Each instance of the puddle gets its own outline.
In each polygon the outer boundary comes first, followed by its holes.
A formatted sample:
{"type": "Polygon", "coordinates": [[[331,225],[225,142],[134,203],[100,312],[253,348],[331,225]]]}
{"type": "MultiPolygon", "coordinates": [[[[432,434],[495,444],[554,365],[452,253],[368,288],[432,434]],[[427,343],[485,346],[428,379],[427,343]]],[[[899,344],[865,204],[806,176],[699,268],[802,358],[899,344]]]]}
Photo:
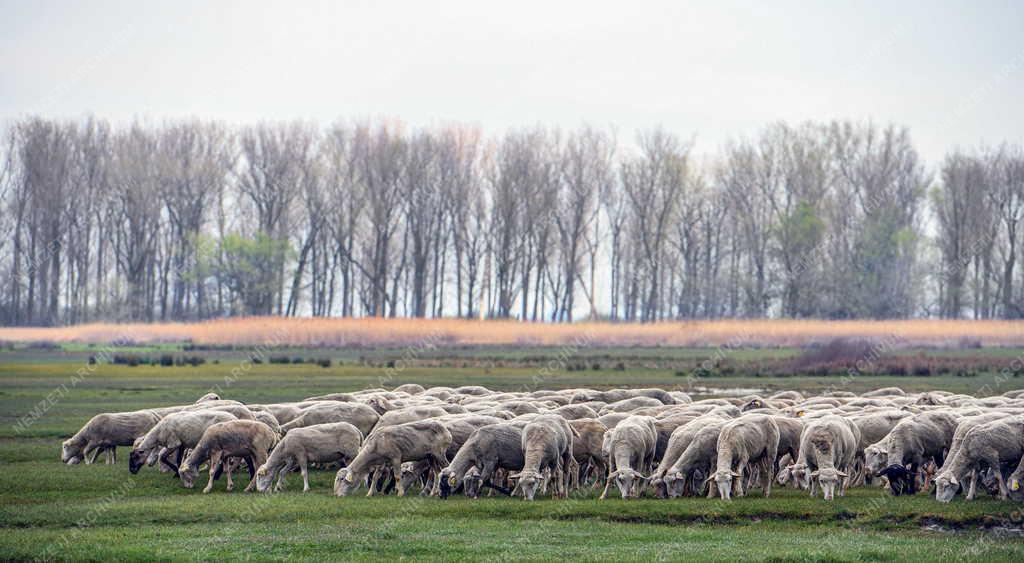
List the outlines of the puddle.
{"type": "Polygon", "coordinates": [[[762,395],[768,392],[768,389],[732,387],[713,387],[697,386],[692,388],[693,392],[690,394],[717,396],[734,396],[757,395],[762,395]]]}

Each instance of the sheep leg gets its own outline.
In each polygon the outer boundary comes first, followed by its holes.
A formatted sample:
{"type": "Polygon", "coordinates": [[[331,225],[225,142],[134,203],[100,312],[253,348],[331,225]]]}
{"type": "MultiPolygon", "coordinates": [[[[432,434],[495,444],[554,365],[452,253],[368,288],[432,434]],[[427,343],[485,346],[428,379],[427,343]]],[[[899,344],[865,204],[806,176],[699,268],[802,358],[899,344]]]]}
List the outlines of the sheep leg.
{"type": "MultiPolygon", "coordinates": [[[[211,454],[209,461],[209,480],[207,485],[202,492],[206,494],[212,490],[214,483],[216,470],[221,461],[221,451],[216,451],[211,454]]],[[[229,479],[230,481],[230,474],[229,479]]]]}
{"type": "Polygon", "coordinates": [[[82,456],[86,464],[88,465],[93,463],[98,455],[100,450],[97,445],[92,442],[88,442],[82,452],[82,456]],[[92,454],[90,457],[90,453],[92,454]]]}
{"type": "Polygon", "coordinates": [[[233,473],[235,464],[230,460],[226,458],[223,458],[220,464],[220,467],[218,471],[218,475],[226,470],[226,477],[227,481],[226,490],[228,491],[232,491],[234,486],[233,481],[233,473]]]}
{"type": "Polygon", "coordinates": [[[303,492],[308,492],[310,488],[309,485],[308,474],[308,470],[307,465],[305,460],[300,460],[299,464],[299,468],[303,479],[303,492]]]}
{"type": "Polygon", "coordinates": [[[277,481],[275,486],[274,491],[277,492],[281,491],[284,487],[284,478],[287,473],[291,471],[292,465],[292,461],[288,460],[283,468],[279,472],[277,476],[277,481]]]}
{"type": "Polygon", "coordinates": [[[401,474],[401,459],[392,459],[391,462],[392,471],[394,475],[394,480],[397,491],[397,496],[401,497],[405,495],[405,490],[400,478],[401,474]]]}
{"type": "Polygon", "coordinates": [[[268,455],[265,453],[257,451],[250,456],[246,456],[244,459],[247,464],[250,471],[250,480],[247,486],[244,490],[244,492],[250,492],[254,490],[256,485],[256,480],[255,475],[256,471],[256,467],[261,466],[266,463],[268,455]]]}
{"type": "Polygon", "coordinates": [[[181,452],[179,448],[178,453],[179,460],[177,464],[171,462],[167,457],[173,452],[169,451],[165,451],[161,457],[160,456],[160,461],[164,463],[173,469],[174,473],[173,474],[175,478],[180,478],[179,471],[181,452]]]}
{"type": "Polygon", "coordinates": [[[965,500],[972,500],[975,498],[976,492],[977,477],[978,477],[976,470],[971,470],[967,478],[969,479],[969,485],[965,500]]]}
{"type": "Polygon", "coordinates": [[[600,499],[602,500],[606,498],[611,483],[610,478],[606,478],[606,484],[602,493],[599,498],[600,499]]]}

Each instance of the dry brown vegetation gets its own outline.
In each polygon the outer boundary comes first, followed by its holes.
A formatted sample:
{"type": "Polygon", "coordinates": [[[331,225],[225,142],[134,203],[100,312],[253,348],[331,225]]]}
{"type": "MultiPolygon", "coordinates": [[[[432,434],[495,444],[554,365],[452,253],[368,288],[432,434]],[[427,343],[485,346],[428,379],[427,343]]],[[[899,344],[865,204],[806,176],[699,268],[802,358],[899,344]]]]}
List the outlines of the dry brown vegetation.
{"type": "Polygon", "coordinates": [[[270,345],[316,347],[448,346],[546,346],[781,347],[823,346],[837,339],[854,339],[885,343],[888,348],[923,347],[975,347],[1024,346],[1024,323],[1017,321],[900,320],[888,321],[760,320],[690,321],[646,324],[602,323],[546,324],[499,321],[390,319],[315,319],[267,317],[249,317],[190,323],[142,324],[96,324],[51,328],[0,328],[0,341],[16,342],[95,343],[125,342],[144,343],[189,342],[199,345],[270,345]]]}

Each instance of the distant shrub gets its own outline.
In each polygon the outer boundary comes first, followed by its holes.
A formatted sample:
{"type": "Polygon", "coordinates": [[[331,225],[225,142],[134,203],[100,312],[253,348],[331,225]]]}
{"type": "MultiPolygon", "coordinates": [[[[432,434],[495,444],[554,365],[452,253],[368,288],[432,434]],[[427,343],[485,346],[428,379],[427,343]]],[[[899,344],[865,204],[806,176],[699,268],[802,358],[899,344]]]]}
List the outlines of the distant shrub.
{"type": "Polygon", "coordinates": [[[599,371],[603,368],[599,362],[596,362],[592,364],[591,369],[594,371],[599,371]]]}
{"type": "Polygon", "coordinates": [[[615,372],[616,371],[625,371],[625,366],[623,362],[618,362],[614,367],[615,372]]]}
{"type": "Polygon", "coordinates": [[[296,364],[300,364],[305,363],[303,358],[301,357],[294,357],[291,359],[291,363],[296,364]]]}
{"type": "Polygon", "coordinates": [[[321,358],[316,361],[316,364],[323,368],[327,368],[331,367],[333,361],[329,358],[321,358]]]}
{"type": "Polygon", "coordinates": [[[46,340],[41,340],[39,341],[33,341],[26,344],[26,349],[33,350],[45,350],[50,351],[59,349],[60,345],[54,342],[46,340]]]}
{"type": "Polygon", "coordinates": [[[197,355],[193,355],[185,358],[185,362],[193,367],[196,367],[200,365],[205,363],[205,358],[197,355]]]}
{"type": "Polygon", "coordinates": [[[961,336],[959,339],[957,344],[959,349],[980,349],[983,347],[980,339],[976,337],[966,336],[961,336]]]}
{"type": "Polygon", "coordinates": [[[272,356],[268,359],[270,364],[289,364],[291,361],[288,356],[272,356]]]}
{"type": "Polygon", "coordinates": [[[931,376],[932,372],[931,373],[931,368],[927,365],[915,365],[912,370],[912,375],[917,376],[931,376]]]}
{"type": "Polygon", "coordinates": [[[131,354],[115,354],[112,358],[112,363],[119,365],[126,365],[130,367],[135,367],[144,362],[139,356],[131,354]]]}
{"type": "Polygon", "coordinates": [[[161,355],[159,360],[159,364],[164,367],[170,367],[174,365],[174,356],[170,354],[161,355]]]}

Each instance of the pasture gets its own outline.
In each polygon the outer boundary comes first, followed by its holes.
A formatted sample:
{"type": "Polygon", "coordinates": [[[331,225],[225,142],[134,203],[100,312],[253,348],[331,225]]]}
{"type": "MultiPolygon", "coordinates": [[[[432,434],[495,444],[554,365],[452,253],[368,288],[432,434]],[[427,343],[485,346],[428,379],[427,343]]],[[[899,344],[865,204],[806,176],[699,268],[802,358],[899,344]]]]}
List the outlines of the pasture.
{"type": "MultiPolygon", "coordinates": [[[[434,350],[408,359],[408,349],[339,350],[294,348],[277,352],[281,357],[330,357],[332,365],[247,363],[245,350],[185,351],[179,346],[165,344],[118,350],[149,359],[165,354],[199,354],[205,363],[195,366],[89,364],[97,348],[70,344],[47,350],[18,347],[0,352],[0,557],[7,559],[303,559],[378,560],[382,559],[759,560],[950,560],[1020,561],[1024,554],[1020,503],[996,501],[984,494],[976,501],[941,504],[926,494],[897,498],[876,487],[861,487],[830,503],[789,488],[777,488],[769,499],[757,492],[730,502],[697,498],[598,501],[596,491],[575,492],[567,501],[544,496],[532,503],[506,497],[462,498],[335,497],[330,493],[335,471],[312,471],[310,492],[303,494],[298,474],[290,475],[286,492],[264,495],[224,491],[222,479],[210,495],[182,488],[178,481],[149,467],[132,476],[127,469],[127,448],[119,448],[117,466],[60,464],[60,444],[95,413],[188,403],[213,388],[224,397],[251,403],[295,400],[318,394],[416,382],[425,386],[479,384],[498,390],[577,387],[652,386],[684,390],[699,396],[734,389],[819,391],[840,382],[837,375],[769,375],[761,362],[782,361],[800,354],[793,349],[735,350],[733,370],[693,373],[712,349],[633,349],[576,351],[571,362],[558,363],[559,348],[434,350]]],[[[988,348],[969,352],[980,366],[969,374],[937,373],[922,378],[873,372],[842,380],[842,388],[854,392],[894,384],[909,390],[938,389],[972,393],[997,380],[999,366],[1019,356],[1022,350],[988,348]]],[[[904,354],[932,358],[938,351],[900,351],[904,354]]],[[[991,393],[1023,386],[1017,377],[991,393]]]]}

